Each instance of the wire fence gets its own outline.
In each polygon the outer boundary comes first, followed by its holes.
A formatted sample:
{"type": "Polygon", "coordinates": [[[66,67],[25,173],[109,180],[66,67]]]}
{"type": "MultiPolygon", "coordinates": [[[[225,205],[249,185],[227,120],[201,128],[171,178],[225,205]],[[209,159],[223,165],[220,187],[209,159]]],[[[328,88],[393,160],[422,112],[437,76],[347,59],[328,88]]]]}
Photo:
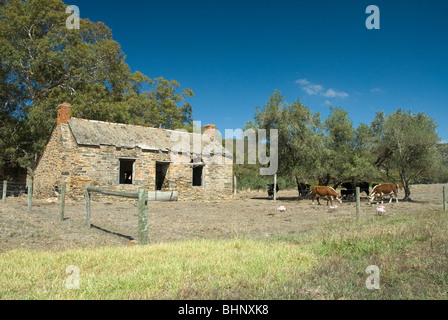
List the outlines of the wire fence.
{"type": "MultiPolygon", "coordinates": [[[[28,189],[26,184],[25,182],[21,182],[7,181],[6,188],[6,197],[20,197],[18,196],[24,195],[28,193],[28,189]]],[[[5,189],[5,183],[0,182],[0,198],[3,198],[3,194],[5,189]]]]}

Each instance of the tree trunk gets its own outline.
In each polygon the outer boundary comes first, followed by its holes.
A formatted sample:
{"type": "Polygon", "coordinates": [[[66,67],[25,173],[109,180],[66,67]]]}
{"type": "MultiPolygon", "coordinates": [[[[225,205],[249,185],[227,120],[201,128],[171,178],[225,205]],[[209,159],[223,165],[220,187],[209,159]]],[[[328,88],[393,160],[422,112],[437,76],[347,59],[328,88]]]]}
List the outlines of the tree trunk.
{"type": "Polygon", "coordinates": [[[298,195],[300,199],[300,194],[299,181],[299,177],[297,176],[295,176],[296,183],[298,191],[298,195]]]}
{"type": "Polygon", "coordinates": [[[410,197],[411,192],[410,191],[409,185],[405,185],[404,188],[405,194],[405,198],[404,196],[403,201],[409,201],[411,200],[410,197]]]}
{"type": "Polygon", "coordinates": [[[406,179],[402,178],[402,184],[404,189],[405,195],[403,199],[403,201],[411,201],[410,194],[411,194],[410,189],[410,183],[406,179]]]}

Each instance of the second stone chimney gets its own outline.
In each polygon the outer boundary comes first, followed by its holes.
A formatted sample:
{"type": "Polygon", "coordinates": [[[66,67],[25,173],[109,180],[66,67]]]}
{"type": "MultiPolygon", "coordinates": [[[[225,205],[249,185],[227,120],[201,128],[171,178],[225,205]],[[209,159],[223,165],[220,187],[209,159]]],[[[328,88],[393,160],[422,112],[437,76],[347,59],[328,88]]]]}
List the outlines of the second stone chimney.
{"type": "Polygon", "coordinates": [[[57,125],[62,124],[67,124],[67,121],[70,120],[71,116],[71,104],[68,103],[64,103],[58,106],[57,119],[57,125]]]}
{"type": "Polygon", "coordinates": [[[208,135],[211,138],[209,139],[213,139],[215,138],[215,134],[216,126],[212,124],[207,124],[205,125],[204,126],[204,134],[208,135]]]}

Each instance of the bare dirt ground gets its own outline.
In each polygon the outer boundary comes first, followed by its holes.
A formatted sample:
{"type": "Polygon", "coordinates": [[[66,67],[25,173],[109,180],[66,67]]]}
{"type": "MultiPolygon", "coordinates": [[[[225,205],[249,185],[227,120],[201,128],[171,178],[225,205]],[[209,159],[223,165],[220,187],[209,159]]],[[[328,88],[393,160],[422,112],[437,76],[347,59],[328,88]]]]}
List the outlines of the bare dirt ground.
{"type": "MultiPolygon", "coordinates": [[[[342,221],[355,219],[355,201],[345,201],[334,210],[329,210],[325,200],[321,200],[322,205],[312,205],[309,199],[298,200],[296,190],[279,190],[277,201],[268,200],[266,191],[247,191],[239,193],[235,200],[210,201],[149,202],[149,243],[167,242],[191,239],[229,238],[242,236],[259,238],[277,235],[286,235],[321,227],[342,221]],[[277,208],[282,205],[286,206],[287,212],[279,212],[277,208]]],[[[27,199],[23,197],[10,197],[6,204],[0,203],[0,252],[18,248],[27,248],[56,250],[100,246],[127,246],[131,240],[137,239],[138,211],[136,203],[132,200],[123,200],[115,198],[92,201],[91,208],[91,229],[85,228],[85,205],[83,201],[66,201],[65,221],[59,221],[59,204],[55,198],[52,203],[47,200],[34,200],[32,212],[27,213],[27,199]]],[[[414,212],[442,211],[442,184],[414,185],[411,188],[413,202],[400,202],[404,195],[403,191],[399,192],[399,203],[385,201],[386,213],[379,217],[376,211],[376,205],[369,206],[365,193],[361,195],[361,219],[376,217],[383,219],[390,217],[401,216],[414,212]]]]}

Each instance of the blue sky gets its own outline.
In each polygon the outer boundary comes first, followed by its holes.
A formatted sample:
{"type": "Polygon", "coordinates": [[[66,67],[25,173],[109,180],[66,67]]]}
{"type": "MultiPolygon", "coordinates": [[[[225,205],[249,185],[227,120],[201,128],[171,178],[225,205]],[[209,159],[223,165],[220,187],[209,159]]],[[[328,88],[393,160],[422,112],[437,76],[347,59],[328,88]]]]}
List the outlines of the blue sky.
{"type": "Polygon", "coordinates": [[[324,1],[240,0],[139,1],[65,0],[66,4],[79,6],[81,18],[102,21],[112,29],[114,39],[120,43],[132,71],[140,71],[152,78],[161,77],[177,80],[182,87],[192,89],[196,96],[188,101],[193,105],[194,120],[214,124],[221,130],[242,128],[247,121],[253,119],[255,107],[264,105],[275,89],[281,91],[288,102],[299,99],[314,112],[321,112],[324,118],[329,114],[329,105],[346,109],[355,126],[361,123],[370,123],[376,111],[392,112],[400,108],[426,113],[435,119],[439,126],[438,133],[443,140],[448,140],[448,1],[358,0],[324,1]],[[365,25],[368,16],[365,12],[368,5],[377,5],[380,10],[380,30],[368,30],[365,25]]]}

